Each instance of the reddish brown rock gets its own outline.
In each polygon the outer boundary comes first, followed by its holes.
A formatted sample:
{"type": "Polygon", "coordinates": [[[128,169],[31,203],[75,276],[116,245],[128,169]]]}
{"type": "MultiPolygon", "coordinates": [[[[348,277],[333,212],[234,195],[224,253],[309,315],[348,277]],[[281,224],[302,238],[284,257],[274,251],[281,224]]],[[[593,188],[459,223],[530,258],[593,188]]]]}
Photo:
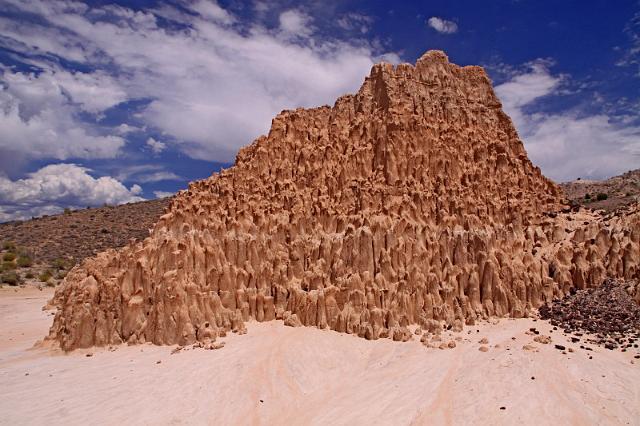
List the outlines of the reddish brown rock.
{"type": "Polygon", "coordinates": [[[208,324],[220,336],[247,320],[267,321],[295,314],[302,325],[321,327],[369,338],[411,339],[408,326],[417,325],[431,333],[494,316],[524,317],[542,304],[566,293],[573,286],[584,288],[600,283],[605,275],[638,277],[640,213],[637,208],[607,220],[588,212],[563,213],[562,192],[530,162],[509,117],[503,111],[483,68],[451,65],[443,53],[431,51],[414,65],[376,65],[357,94],[340,97],[333,106],[282,112],[273,121],[270,132],[239,152],[234,167],[192,184],[172,200],[168,213],[161,217],[149,238],[118,250],[104,252],[73,269],[54,296],[58,309],[49,337],[65,349],[121,343],[192,344],[208,324]]]}

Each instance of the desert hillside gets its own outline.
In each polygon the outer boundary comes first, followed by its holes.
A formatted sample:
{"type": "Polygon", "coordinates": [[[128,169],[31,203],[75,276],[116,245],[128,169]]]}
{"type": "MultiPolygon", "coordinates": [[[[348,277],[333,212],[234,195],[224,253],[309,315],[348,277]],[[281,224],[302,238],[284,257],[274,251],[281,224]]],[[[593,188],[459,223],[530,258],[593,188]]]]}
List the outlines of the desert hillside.
{"type": "Polygon", "coordinates": [[[3,262],[0,272],[5,284],[36,283],[54,285],[59,283],[69,269],[86,258],[108,249],[122,247],[132,240],[141,240],[149,236],[149,231],[170,203],[170,197],[156,200],[113,206],[108,206],[78,210],[69,210],[62,214],[40,217],[25,221],[17,221],[0,224],[0,256],[12,257],[25,259],[24,263],[12,265],[3,262]]]}
{"type": "Polygon", "coordinates": [[[50,262],[59,258],[69,259],[75,263],[104,250],[123,246],[133,239],[140,240],[146,238],[154,224],[169,204],[170,197],[155,200],[112,206],[74,210],[68,210],[62,214],[40,217],[25,221],[17,221],[0,224],[0,241],[11,241],[36,257],[39,261],[50,262]]]}
{"type": "Polygon", "coordinates": [[[636,169],[608,179],[600,181],[586,180],[580,179],[560,184],[567,197],[572,203],[592,209],[602,209],[607,211],[611,211],[621,207],[636,203],[640,200],[640,169],[636,169]]]}

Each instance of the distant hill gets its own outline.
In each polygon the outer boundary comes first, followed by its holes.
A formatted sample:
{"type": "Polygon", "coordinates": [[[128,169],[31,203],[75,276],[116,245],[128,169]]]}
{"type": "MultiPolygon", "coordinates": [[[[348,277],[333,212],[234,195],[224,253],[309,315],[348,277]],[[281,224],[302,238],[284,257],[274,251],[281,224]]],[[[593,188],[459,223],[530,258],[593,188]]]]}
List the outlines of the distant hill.
{"type": "Polygon", "coordinates": [[[636,202],[640,200],[640,169],[636,169],[614,177],[601,181],[585,180],[579,179],[571,182],[567,182],[560,184],[568,199],[574,203],[593,209],[603,209],[609,211],[636,202]]]}
{"type": "Polygon", "coordinates": [[[50,264],[63,258],[69,266],[91,256],[110,248],[122,247],[132,239],[143,239],[149,235],[149,230],[161,215],[170,202],[171,198],[164,198],[155,200],[119,205],[70,211],[62,214],[41,217],[25,221],[16,221],[0,224],[0,242],[13,242],[22,251],[29,254],[37,263],[50,264]]]}

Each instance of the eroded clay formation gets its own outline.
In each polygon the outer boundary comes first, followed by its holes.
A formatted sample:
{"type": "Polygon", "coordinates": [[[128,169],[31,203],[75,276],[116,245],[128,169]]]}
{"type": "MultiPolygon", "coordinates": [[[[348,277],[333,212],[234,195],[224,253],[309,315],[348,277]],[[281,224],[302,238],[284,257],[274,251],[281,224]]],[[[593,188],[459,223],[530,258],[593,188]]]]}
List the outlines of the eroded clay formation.
{"type": "Polygon", "coordinates": [[[387,337],[399,340],[409,339],[408,325],[417,324],[427,331],[443,326],[459,327],[490,316],[525,316],[541,304],[567,292],[572,285],[581,288],[599,284],[607,276],[627,278],[639,276],[640,211],[636,208],[608,219],[588,212],[563,212],[561,190],[531,164],[509,117],[503,112],[483,68],[452,65],[442,52],[430,51],[413,65],[376,64],[357,94],[340,97],[333,106],[282,112],[274,119],[269,133],[240,151],[234,167],[192,184],[179,194],[146,240],[100,254],[72,270],[53,298],[58,308],[49,336],[64,349],[122,343],[186,344],[213,340],[223,331],[243,331],[245,321],[284,319],[286,323],[327,328],[372,339],[387,337]]]}

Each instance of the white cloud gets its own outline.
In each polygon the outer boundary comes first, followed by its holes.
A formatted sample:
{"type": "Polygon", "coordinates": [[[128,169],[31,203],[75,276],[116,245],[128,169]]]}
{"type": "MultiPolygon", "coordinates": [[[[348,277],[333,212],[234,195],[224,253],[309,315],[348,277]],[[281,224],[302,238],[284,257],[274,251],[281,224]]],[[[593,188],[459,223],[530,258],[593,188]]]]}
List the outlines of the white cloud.
{"type": "MultiPolygon", "coordinates": [[[[7,39],[14,42],[14,48],[25,54],[41,53],[75,60],[95,68],[109,70],[118,88],[125,91],[127,99],[151,99],[137,117],[145,126],[174,140],[176,148],[194,158],[212,161],[232,161],[239,147],[248,144],[256,137],[267,132],[273,116],[285,108],[308,107],[331,103],[339,96],[357,90],[373,64],[383,54],[377,42],[349,38],[344,40],[322,37],[313,32],[312,18],[296,8],[280,14],[278,29],[244,23],[214,2],[188,2],[186,6],[198,14],[188,14],[166,5],[154,11],[134,11],[121,7],[89,7],[75,2],[54,0],[3,0],[13,8],[30,12],[49,22],[50,26],[39,26],[36,38],[31,28],[15,25],[7,39]],[[184,29],[162,27],[155,14],[178,21],[184,29]],[[55,38],[55,46],[47,41],[55,38]]],[[[75,90],[81,108],[96,110],[105,106],[89,103],[82,90],[75,90]]],[[[110,102],[122,99],[115,95],[110,102]]],[[[0,46],[7,41],[0,38],[0,46]]],[[[391,53],[387,58],[398,58],[391,53]]]]}
{"type": "Polygon", "coordinates": [[[118,167],[112,174],[114,178],[120,181],[130,181],[142,183],[146,183],[162,181],[176,180],[176,181],[185,179],[172,172],[165,170],[164,166],[157,164],[137,164],[137,165],[118,167]]]}
{"type": "Polygon", "coordinates": [[[259,14],[263,14],[265,13],[270,9],[269,5],[266,1],[256,0],[255,0],[253,6],[254,11],[259,14]]]}
{"type": "Polygon", "coordinates": [[[495,92],[502,101],[505,112],[510,115],[523,140],[531,160],[542,169],[543,173],[557,181],[568,181],[578,177],[601,178],[612,176],[638,167],[640,163],[640,126],[629,121],[621,121],[607,114],[590,114],[578,108],[553,113],[535,112],[535,103],[545,97],[555,96],[564,94],[562,83],[569,77],[552,75],[546,61],[537,61],[527,65],[527,71],[515,74],[510,80],[496,87],[495,92]]]}
{"type": "Polygon", "coordinates": [[[313,33],[312,18],[308,15],[298,10],[292,9],[282,12],[279,16],[279,20],[280,30],[285,34],[298,37],[308,37],[313,33]]]}
{"type": "Polygon", "coordinates": [[[143,131],[144,129],[124,123],[117,126],[115,130],[118,134],[123,135],[124,135],[135,132],[143,131]]]}
{"type": "Polygon", "coordinates": [[[153,192],[156,198],[164,198],[173,196],[176,193],[164,191],[155,191],[153,192]]]}
{"type": "Polygon", "coordinates": [[[538,99],[551,94],[559,87],[563,80],[563,76],[552,76],[548,68],[550,64],[548,61],[538,60],[525,65],[528,71],[520,73],[516,71],[512,71],[510,80],[496,87],[495,92],[502,101],[505,110],[519,127],[524,125],[528,119],[527,114],[524,114],[523,109],[526,105],[530,104],[538,99]]]}
{"type": "Polygon", "coordinates": [[[61,56],[73,61],[83,61],[86,57],[88,53],[79,40],[72,40],[61,29],[44,27],[34,22],[30,23],[29,27],[29,31],[24,31],[22,23],[4,17],[0,17],[0,33],[6,38],[3,42],[11,44],[7,47],[12,47],[14,51],[28,50],[32,50],[36,53],[41,54],[51,54],[61,56]]]}
{"type": "Polygon", "coordinates": [[[373,21],[372,17],[366,15],[355,13],[348,13],[337,20],[338,26],[345,30],[350,31],[358,31],[363,34],[368,32],[373,21]]]}
{"type": "Polygon", "coordinates": [[[71,158],[114,158],[126,142],[120,136],[101,135],[90,126],[77,119],[78,110],[94,113],[104,110],[120,102],[123,98],[123,93],[111,79],[102,73],[89,74],[47,71],[38,74],[14,72],[6,69],[1,73],[0,100],[0,158],[0,166],[4,166],[5,161],[19,159],[37,159],[52,158],[60,160],[71,158]]]}
{"type": "Polygon", "coordinates": [[[630,44],[624,47],[616,46],[618,51],[622,52],[622,57],[617,63],[618,66],[633,66],[638,67],[638,71],[636,75],[640,78],[640,12],[636,12],[634,15],[625,26],[624,31],[629,38],[630,44]]]}
{"type": "Polygon", "coordinates": [[[117,180],[111,177],[104,177],[94,178],[88,173],[92,170],[73,164],[53,164],[44,167],[25,178],[13,181],[5,177],[0,176],[0,222],[18,219],[24,219],[45,214],[60,213],[65,207],[78,208],[83,208],[87,206],[97,206],[105,203],[112,204],[120,204],[130,202],[140,201],[144,199],[138,195],[143,191],[137,184],[128,189],[117,180]]]}
{"type": "Polygon", "coordinates": [[[432,28],[438,32],[444,34],[452,34],[458,32],[458,26],[455,22],[451,21],[438,17],[432,17],[428,19],[427,24],[432,28]]]}
{"type": "Polygon", "coordinates": [[[151,150],[154,154],[159,154],[166,149],[166,144],[162,142],[158,141],[151,137],[149,137],[146,142],[146,144],[151,150]]]}
{"type": "Polygon", "coordinates": [[[140,174],[136,176],[136,181],[143,183],[148,183],[164,181],[173,181],[182,180],[184,179],[172,172],[162,171],[158,171],[160,172],[156,172],[145,174],[140,174]]]}
{"type": "Polygon", "coordinates": [[[59,86],[63,93],[67,94],[72,102],[79,104],[81,109],[90,113],[97,113],[108,109],[126,100],[128,95],[118,84],[113,78],[100,71],[91,73],[85,73],[77,72],[73,74],[65,71],[58,71],[54,73],[45,73],[38,78],[50,78],[52,83],[59,86]]]}
{"type": "Polygon", "coordinates": [[[235,20],[232,15],[218,5],[216,1],[210,0],[198,0],[191,5],[191,9],[199,13],[203,18],[227,25],[232,24],[235,20]]]}

